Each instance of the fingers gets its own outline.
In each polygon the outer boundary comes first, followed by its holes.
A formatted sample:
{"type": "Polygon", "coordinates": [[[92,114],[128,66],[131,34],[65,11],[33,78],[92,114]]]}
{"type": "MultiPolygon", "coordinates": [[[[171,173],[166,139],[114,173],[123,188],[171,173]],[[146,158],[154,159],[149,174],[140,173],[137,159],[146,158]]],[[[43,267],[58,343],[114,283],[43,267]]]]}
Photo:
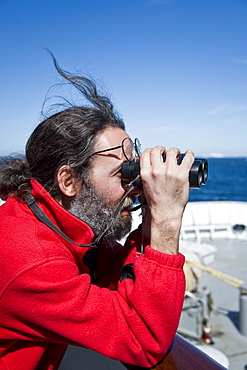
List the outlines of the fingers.
{"type": "Polygon", "coordinates": [[[157,162],[159,163],[163,163],[163,160],[162,155],[165,151],[166,150],[165,147],[161,146],[157,146],[153,148],[147,148],[141,155],[141,157],[146,164],[150,163],[151,165],[157,162]]]}
{"type": "Polygon", "coordinates": [[[191,166],[193,164],[195,157],[194,159],[194,154],[191,150],[187,150],[185,153],[185,155],[182,162],[183,164],[183,162],[191,166]]]}
{"type": "MultiPolygon", "coordinates": [[[[180,149],[173,147],[166,151],[166,148],[163,146],[157,146],[153,148],[149,148],[144,151],[141,156],[141,162],[152,165],[163,163],[167,163],[175,165],[177,165],[177,158],[180,153],[180,149]]],[[[185,153],[182,163],[184,163],[184,167],[190,166],[191,167],[193,163],[194,159],[194,154],[191,150],[187,150],[185,153]]]]}
{"type": "Polygon", "coordinates": [[[141,155],[140,160],[140,171],[142,179],[149,178],[154,170],[163,166],[163,159],[162,155],[166,149],[162,146],[157,146],[154,148],[149,148],[144,151],[141,155]]]}
{"type": "Polygon", "coordinates": [[[150,178],[157,179],[160,177],[170,179],[175,178],[180,181],[188,181],[188,174],[193,164],[194,160],[194,155],[191,150],[187,150],[183,156],[182,161],[178,161],[178,157],[181,151],[177,148],[173,147],[166,151],[164,146],[157,146],[155,147],[146,149],[142,154],[140,160],[140,171],[143,182],[149,181],[150,178]]]}
{"type": "Polygon", "coordinates": [[[183,173],[190,171],[191,168],[193,164],[194,160],[194,155],[192,151],[187,151],[183,154],[182,158],[178,161],[179,163],[179,170],[183,173]]]}

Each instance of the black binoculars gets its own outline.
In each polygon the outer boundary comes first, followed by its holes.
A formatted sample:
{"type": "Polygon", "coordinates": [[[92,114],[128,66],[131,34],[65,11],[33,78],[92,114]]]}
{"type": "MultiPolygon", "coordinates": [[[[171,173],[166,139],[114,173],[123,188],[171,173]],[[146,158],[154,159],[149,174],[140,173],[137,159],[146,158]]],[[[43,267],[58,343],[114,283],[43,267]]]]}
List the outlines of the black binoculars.
{"type": "MultiPolygon", "coordinates": [[[[203,185],[205,185],[207,180],[208,174],[208,161],[205,159],[201,159],[195,158],[194,162],[190,170],[189,175],[189,181],[190,189],[199,189],[203,185]]],[[[121,171],[122,180],[130,182],[134,180],[140,173],[140,160],[125,162],[124,161],[121,171]]],[[[183,153],[178,155],[177,160],[178,165],[180,165],[182,161],[185,154],[183,153]]],[[[135,184],[136,185],[141,185],[141,179],[139,178],[135,184]]],[[[163,158],[164,163],[166,159],[166,155],[164,152],[163,158]]]]}

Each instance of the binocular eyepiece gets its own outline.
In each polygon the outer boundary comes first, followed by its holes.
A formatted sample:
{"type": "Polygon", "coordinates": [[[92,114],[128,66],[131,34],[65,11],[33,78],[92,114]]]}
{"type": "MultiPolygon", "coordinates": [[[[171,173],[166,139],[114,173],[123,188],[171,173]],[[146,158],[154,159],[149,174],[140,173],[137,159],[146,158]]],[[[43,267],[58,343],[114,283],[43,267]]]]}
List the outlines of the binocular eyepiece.
{"type": "MultiPolygon", "coordinates": [[[[203,185],[205,185],[207,180],[208,174],[208,161],[205,159],[201,159],[195,158],[194,163],[193,163],[189,173],[189,181],[190,189],[199,189],[203,185]]],[[[124,162],[121,171],[122,180],[130,182],[134,180],[140,173],[140,160],[135,160],[137,161],[124,162]]],[[[182,161],[185,154],[178,154],[177,161],[178,165],[180,165],[182,161]]],[[[138,179],[136,185],[141,185],[141,179],[138,179]]],[[[163,158],[164,163],[166,159],[166,155],[164,152],[163,158]]]]}

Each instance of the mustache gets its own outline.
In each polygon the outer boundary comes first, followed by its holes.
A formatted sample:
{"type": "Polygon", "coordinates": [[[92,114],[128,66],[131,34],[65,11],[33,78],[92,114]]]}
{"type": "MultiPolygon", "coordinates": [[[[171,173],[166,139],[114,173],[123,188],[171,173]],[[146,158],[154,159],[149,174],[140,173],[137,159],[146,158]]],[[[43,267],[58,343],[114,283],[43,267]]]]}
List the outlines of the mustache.
{"type": "Polygon", "coordinates": [[[135,202],[135,197],[127,197],[124,202],[122,208],[123,209],[130,208],[135,202]]]}
{"type": "MultiPolygon", "coordinates": [[[[119,202],[111,203],[113,202],[107,202],[108,206],[107,208],[102,208],[102,212],[106,215],[108,216],[112,216],[114,213],[119,204],[119,202]]],[[[127,209],[127,210],[131,208],[135,202],[135,197],[127,197],[124,201],[121,207],[120,212],[127,209]]]]}

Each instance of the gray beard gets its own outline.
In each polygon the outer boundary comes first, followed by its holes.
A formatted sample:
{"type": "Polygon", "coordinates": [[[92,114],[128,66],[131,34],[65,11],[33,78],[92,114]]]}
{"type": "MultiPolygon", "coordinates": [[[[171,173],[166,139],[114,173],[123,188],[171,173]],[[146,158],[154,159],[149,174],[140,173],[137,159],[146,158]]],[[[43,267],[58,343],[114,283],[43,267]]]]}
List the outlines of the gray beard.
{"type": "MultiPolygon", "coordinates": [[[[100,240],[100,241],[109,245],[110,246],[130,232],[132,223],[132,215],[124,215],[120,213],[115,217],[114,214],[119,202],[111,202],[103,199],[101,196],[97,195],[93,186],[89,180],[84,180],[82,190],[71,203],[69,210],[72,214],[88,224],[92,229],[97,239],[107,228],[106,232],[100,240]]],[[[134,201],[131,197],[127,197],[124,202],[122,209],[132,205],[134,201]]]]}

